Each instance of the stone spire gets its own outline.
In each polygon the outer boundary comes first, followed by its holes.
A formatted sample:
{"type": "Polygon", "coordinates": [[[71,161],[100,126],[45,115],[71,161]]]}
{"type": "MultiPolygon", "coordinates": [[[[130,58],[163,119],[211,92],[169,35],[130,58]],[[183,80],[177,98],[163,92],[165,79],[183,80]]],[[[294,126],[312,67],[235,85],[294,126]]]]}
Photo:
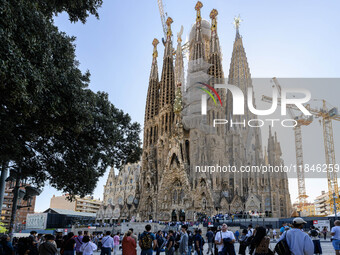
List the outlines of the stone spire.
{"type": "Polygon", "coordinates": [[[173,56],[172,37],[171,24],[174,21],[169,17],[166,22],[167,24],[167,38],[165,46],[163,61],[162,74],[160,84],[160,114],[163,116],[160,116],[160,125],[162,130],[161,133],[165,133],[170,132],[171,126],[173,122],[173,106],[175,95],[175,80],[174,73],[173,56]]]}
{"type": "Polygon", "coordinates": [[[203,5],[200,1],[198,1],[195,6],[196,14],[196,29],[195,33],[193,49],[193,53],[191,57],[191,60],[203,59],[205,58],[204,45],[202,38],[201,21],[202,20],[201,13],[200,9],[204,6],[203,5]]]}
{"type": "Polygon", "coordinates": [[[220,48],[219,40],[217,32],[217,21],[216,16],[217,18],[218,13],[216,9],[213,9],[210,14],[211,22],[211,34],[210,49],[209,58],[208,62],[212,65],[209,69],[209,74],[216,78],[223,78],[224,74],[223,75],[222,63],[222,59],[221,55],[220,48]]]}
{"type": "Polygon", "coordinates": [[[158,70],[157,59],[158,55],[157,48],[157,44],[160,42],[156,39],[154,39],[152,43],[154,47],[153,50],[153,56],[151,70],[150,74],[148,91],[147,96],[145,115],[145,120],[147,120],[151,119],[158,114],[158,109],[159,91],[158,70]]]}
{"type": "Polygon", "coordinates": [[[239,16],[238,18],[235,18],[234,24],[236,29],[236,33],[235,42],[234,42],[232,55],[229,73],[229,84],[237,85],[238,86],[243,90],[245,96],[247,94],[247,90],[248,86],[251,86],[251,76],[249,67],[244,47],[243,46],[242,38],[240,35],[239,30],[240,22],[242,21],[239,16]]]}
{"type": "MultiPolygon", "coordinates": [[[[247,105],[247,95],[248,87],[252,87],[251,75],[244,47],[243,46],[242,38],[240,35],[239,30],[240,22],[242,21],[239,17],[234,19],[234,23],[236,31],[235,43],[234,42],[232,55],[229,72],[228,83],[238,86],[242,90],[244,95],[245,95],[244,100],[244,105],[247,105]]],[[[232,100],[230,92],[227,97],[227,119],[229,120],[232,115],[232,100]]],[[[243,118],[246,122],[250,119],[255,118],[254,114],[252,114],[246,107],[244,118],[243,118]]],[[[233,117],[235,121],[241,121],[240,116],[234,116],[233,117]]],[[[254,103],[254,96],[253,98],[253,105],[254,103]]]]}

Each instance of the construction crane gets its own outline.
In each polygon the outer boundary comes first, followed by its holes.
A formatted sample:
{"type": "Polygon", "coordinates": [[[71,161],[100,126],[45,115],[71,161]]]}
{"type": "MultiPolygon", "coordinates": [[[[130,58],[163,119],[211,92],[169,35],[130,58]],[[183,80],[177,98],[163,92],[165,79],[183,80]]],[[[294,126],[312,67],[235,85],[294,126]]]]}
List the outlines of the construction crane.
{"type": "MultiPolygon", "coordinates": [[[[164,9],[162,0],[157,0],[158,5],[161,19],[163,30],[165,40],[167,37],[167,32],[166,17],[164,13],[164,9]]],[[[163,42],[164,44],[164,40],[163,38],[163,42]]]]}
{"type": "MultiPolygon", "coordinates": [[[[335,202],[337,209],[340,209],[340,204],[339,191],[337,177],[337,171],[335,171],[336,162],[335,157],[334,138],[333,133],[332,120],[340,121],[340,116],[336,107],[328,108],[326,100],[322,100],[322,109],[311,108],[309,104],[304,105],[309,112],[317,118],[322,118],[323,132],[324,144],[326,164],[328,185],[329,198],[329,202],[332,208],[335,202]],[[333,196],[337,198],[333,200],[333,196]]],[[[267,96],[262,95],[262,101],[270,103],[272,102],[272,98],[267,96]]],[[[287,105],[287,109],[288,108],[295,110],[301,110],[294,105],[287,105]]],[[[302,123],[305,121],[309,122],[309,120],[304,120],[302,123]]],[[[280,99],[278,103],[280,104],[280,99]]]]}
{"type": "MultiPolygon", "coordinates": [[[[165,45],[166,40],[167,36],[167,32],[166,17],[167,16],[164,12],[164,8],[162,0],[157,0],[158,5],[161,19],[162,26],[163,28],[164,38],[162,38],[163,45],[165,45]]],[[[185,53],[188,51],[189,47],[189,43],[187,40],[182,46],[182,50],[183,56],[187,55],[185,53]]],[[[179,33],[180,35],[181,36],[183,32],[183,26],[181,26],[181,29],[179,33]]],[[[177,54],[176,53],[175,49],[174,51],[173,49],[173,55],[177,54]]]]}
{"type": "MultiPolygon", "coordinates": [[[[301,115],[302,116],[298,116],[294,114],[293,109],[289,108],[287,109],[288,113],[291,119],[297,120],[297,124],[294,128],[295,143],[296,161],[297,169],[298,191],[298,200],[299,204],[298,208],[303,211],[303,207],[306,205],[307,201],[306,200],[308,196],[306,195],[305,182],[305,178],[303,168],[304,165],[303,160],[302,134],[301,130],[301,126],[308,125],[313,122],[312,116],[305,117],[301,115]]],[[[272,80],[276,87],[279,93],[280,98],[281,96],[281,87],[276,77],[275,76],[272,80]]],[[[270,102],[273,100],[269,100],[266,102],[270,102]]]]}

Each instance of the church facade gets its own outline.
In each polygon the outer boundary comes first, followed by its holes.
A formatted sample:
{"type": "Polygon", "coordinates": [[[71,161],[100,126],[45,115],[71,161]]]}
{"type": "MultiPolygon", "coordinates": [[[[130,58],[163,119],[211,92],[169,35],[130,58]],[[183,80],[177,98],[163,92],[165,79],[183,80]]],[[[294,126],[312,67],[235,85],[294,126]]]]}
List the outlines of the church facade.
{"type": "MultiPolygon", "coordinates": [[[[153,42],[154,47],[145,110],[143,151],[139,181],[139,187],[135,195],[138,202],[137,217],[141,220],[158,220],[162,221],[179,220],[195,220],[195,214],[202,212],[211,215],[219,212],[230,213],[251,211],[270,212],[273,217],[286,217],[291,215],[291,204],[286,173],[274,173],[234,172],[212,173],[205,171],[196,171],[207,166],[234,166],[238,171],[242,166],[265,165],[279,166],[283,164],[281,148],[275,133],[270,132],[267,146],[263,148],[260,128],[238,125],[232,127],[225,125],[214,125],[214,119],[223,119],[236,122],[245,122],[258,117],[246,109],[244,115],[233,115],[233,99],[231,94],[220,88],[215,89],[213,97],[207,99],[206,114],[202,116],[202,104],[205,91],[211,91],[215,84],[227,83],[239,87],[246,96],[249,87],[253,88],[249,66],[239,29],[239,19],[235,19],[236,34],[228,76],[224,75],[221,50],[217,30],[217,10],[212,10],[210,14],[211,23],[201,18],[202,2],[196,2],[196,21],[191,30],[188,48],[189,61],[186,82],[184,78],[183,47],[180,33],[177,39],[177,48],[173,48],[171,25],[173,19],[167,18],[167,33],[160,77],[158,73],[158,63],[157,38],[153,42]]],[[[245,106],[248,99],[245,95],[245,106]]]]}

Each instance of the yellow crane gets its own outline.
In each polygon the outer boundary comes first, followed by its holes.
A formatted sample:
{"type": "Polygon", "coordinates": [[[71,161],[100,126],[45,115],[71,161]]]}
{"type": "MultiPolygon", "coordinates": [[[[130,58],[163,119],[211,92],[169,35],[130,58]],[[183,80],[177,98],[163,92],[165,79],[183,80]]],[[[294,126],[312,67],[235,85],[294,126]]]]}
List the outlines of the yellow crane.
{"type": "MultiPolygon", "coordinates": [[[[305,105],[306,109],[317,118],[322,118],[323,132],[324,144],[326,164],[328,185],[328,189],[329,195],[331,208],[336,206],[338,211],[340,208],[340,204],[339,191],[337,177],[336,164],[335,155],[334,138],[333,133],[332,120],[340,121],[340,116],[336,107],[328,108],[326,100],[322,100],[322,108],[318,109],[315,108],[311,108],[309,104],[305,105]],[[335,199],[331,198],[335,197],[335,199]]],[[[262,98],[263,101],[271,103],[273,98],[263,95],[262,98]]],[[[302,120],[302,123],[297,119],[298,125],[309,125],[307,120],[302,120]]],[[[287,105],[287,108],[299,110],[295,105],[287,105]]],[[[302,184],[301,186],[301,192],[302,190],[302,184]]],[[[300,185],[299,187],[299,193],[300,191],[300,185]]],[[[300,199],[300,193],[299,195],[299,201],[300,199]]],[[[295,147],[299,150],[299,148],[295,147]]]]}

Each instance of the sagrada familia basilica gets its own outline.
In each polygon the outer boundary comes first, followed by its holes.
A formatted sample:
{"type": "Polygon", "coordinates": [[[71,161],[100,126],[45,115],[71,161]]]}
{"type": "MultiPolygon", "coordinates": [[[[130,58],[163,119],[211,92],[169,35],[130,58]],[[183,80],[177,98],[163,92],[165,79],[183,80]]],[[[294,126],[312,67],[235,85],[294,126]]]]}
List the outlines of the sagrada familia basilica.
{"type": "MultiPolygon", "coordinates": [[[[143,153],[140,163],[132,168],[139,172],[131,173],[130,167],[126,167],[116,176],[112,168],[104,191],[104,205],[98,213],[101,219],[130,219],[134,217],[140,220],[178,221],[183,220],[187,221],[194,220],[197,213],[204,213],[210,216],[220,212],[229,213],[253,211],[270,213],[273,217],[289,217],[292,211],[286,173],[266,173],[231,171],[212,173],[204,170],[208,166],[233,166],[238,170],[243,166],[265,165],[278,166],[283,165],[281,148],[275,133],[270,129],[267,147],[262,147],[261,128],[241,125],[213,125],[215,119],[223,119],[241,123],[258,117],[246,109],[244,115],[233,115],[233,99],[231,94],[218,87],[207,101],[206,115],[202,115],[202,96],[206,91],[213,93],[214,84],[226,83],[238,86],[246,96],[248,88],[253,86],[242,38],[239,31],[239,18],[235,19],[236,33],[228,77],[225,77],[222,65],[222,57],[218,34],[217,18],[218,12],[214,8],[210,14],[211,23],[201,18],[202,3],[198,1],[195,7],[196,13],[196,21],[191,30],[187,46],[189,57],[186,80],[184,78],[183,47],[180,33],[178,34],[176,50],[173,46],[173,35],[171,29],[172,18],[167,18],[167,35],[162,62],[162,70],[159,77],[158,62],[157,39],[153,40],[152,62],[145,109],[143,153]],[[127,190],[122,182],[123,176],[131,176],[126,179],[135,183],[127,190]],[[115,217],[110,216],[114,211],[115,217]]],[[[245,106],[248,101],[245,96],[245,106]]]]}

